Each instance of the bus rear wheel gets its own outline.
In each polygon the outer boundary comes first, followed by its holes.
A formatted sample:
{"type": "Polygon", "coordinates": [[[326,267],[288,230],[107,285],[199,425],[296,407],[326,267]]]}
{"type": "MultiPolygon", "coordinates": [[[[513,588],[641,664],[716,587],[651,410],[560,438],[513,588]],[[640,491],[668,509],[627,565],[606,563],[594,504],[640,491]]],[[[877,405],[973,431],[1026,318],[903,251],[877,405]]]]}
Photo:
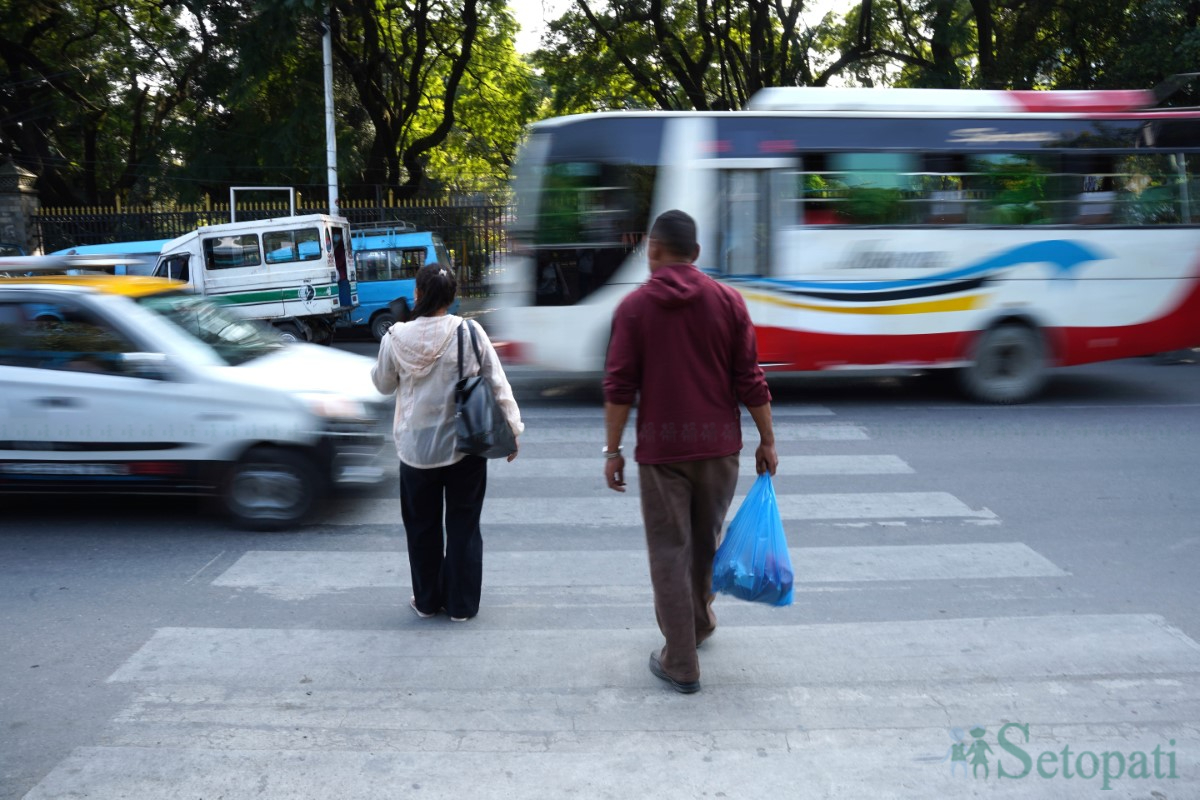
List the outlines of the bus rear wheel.
{"type": "Polygon", "coordinates": [[[275,325],[282,339],[287,342],[305,342],[307,339],[299,325],[293,322],[283,322],[275,325]]]}
{"type": "Polygon", "coordinates": [[[370,324],[370,330],[373,337],[376,341],[380,341],[391,327],[397,322],[397,318],[393,314],[388,311],[382,311],[373,317],[370,324]]]}
{"type": "Polygon", "coordinates": [[[987,330],[978,337],[972,350],[972,363],[959,371],[959,384],[968,397],[981,402],[1007,404],[1023,403],[1033,398],[1043,386],[1047,376],[1044,339],[1036,329],[1020,323],[1005,323],[987,330]]]}
{"type": "Polygon", "coordinates": [[[317,344],[324,345],[328,345],[332,344],[334,337],[334,326],[324,320],[319,320],[309,324],[313,334],[313,341],[317,344]]]}

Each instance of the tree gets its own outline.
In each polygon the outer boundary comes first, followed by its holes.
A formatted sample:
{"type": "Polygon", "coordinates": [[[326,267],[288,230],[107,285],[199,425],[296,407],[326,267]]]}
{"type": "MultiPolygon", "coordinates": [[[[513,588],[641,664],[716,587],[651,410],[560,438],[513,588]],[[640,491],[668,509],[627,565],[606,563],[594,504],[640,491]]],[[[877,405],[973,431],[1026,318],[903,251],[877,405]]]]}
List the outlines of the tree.
{"type": "Polygon", "coordinates": [[[38,0],[16,9],[10,0],[3,0],[0,21],[0,52],[5,67],[0,95],[0,152],[36,173],[45,203],[93,204],[137,193],[141,169],[158,161],[169,148],[169,123],[191,97],[204,52],[192,46],[183,7],[164,7],[138,0],[117,7],[94,0],[38,0]]]}
{"type": "Polygon", "coordinates": [[[363,184],[398,187],[403,196],[417,193],[425,179],[431,152],[448,140],[457,122],[459,92],[487,70],[474,58],[477,44],[505,31],[510,39],[515,29],[500,0],[335,0],[333,18],[334,49],[352,84],[372,134],[359,180],[363,184]]]}
{"type": "Polygon", "coordinates": [[[555,111],[585,107],[657,107],[663,110],[741,108],[756,91],[767,86],[819,83],[827,79],[827,74],[816,74],[811,48],[826,32],[826,21],[810,29],[802,20],[803,0],[637,0],[600,6],[596,0],[576,0],[575,7],[552,25],[550,41],[534,58],[552,86],[564,85],[563,95],[551,101],[555,111]]]}
{"type": "Polygon", "coordinates": [[[441,145],[430,151],[427,166],[428,175],[441,185],[464,192],[492,186],[509,178],[516,150],[526,124],[536,115],[538,102],[531,69],[513,49],[517,23],[506,13],[491,16],[487,25],[482,27],[474,49],[475,56],[465,70],[456,99],[455,124],[441,145]]]}

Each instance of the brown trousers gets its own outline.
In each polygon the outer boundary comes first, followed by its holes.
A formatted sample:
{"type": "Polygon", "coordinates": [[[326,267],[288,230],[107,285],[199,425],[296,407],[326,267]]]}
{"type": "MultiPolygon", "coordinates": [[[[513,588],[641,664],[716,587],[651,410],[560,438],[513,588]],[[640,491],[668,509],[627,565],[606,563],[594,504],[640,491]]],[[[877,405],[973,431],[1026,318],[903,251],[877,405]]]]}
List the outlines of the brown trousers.
{"type": "Polygon", "coordinates": [[[700,672],[696,647],[716,630],[716,617],[712,610],[713,594],[711,589],[713,560],[720,539],[725,516],[732,501],[738,476],[739,457],[735,454],[719,458],[663,464],[639,465],[640,492],[657,620],[666,643],[660,655],[662,667],[674,679],[685,682],[698,680],[700,672]]]}

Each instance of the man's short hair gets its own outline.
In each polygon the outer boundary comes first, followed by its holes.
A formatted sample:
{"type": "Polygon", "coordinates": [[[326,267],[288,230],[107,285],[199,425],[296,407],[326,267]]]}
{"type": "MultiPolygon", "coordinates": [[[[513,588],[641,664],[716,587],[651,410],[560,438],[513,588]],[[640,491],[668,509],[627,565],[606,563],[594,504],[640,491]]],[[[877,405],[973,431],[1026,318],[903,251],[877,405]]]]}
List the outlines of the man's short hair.
{"type": "Polygon", "coordinates": [[[657,217],[652,226],[649,235],[660,243],[660,245],[674,255],[692,258],[698,245],[697,240],[696,224],[693,218],[681,210],[669,210],[657,217]]]}

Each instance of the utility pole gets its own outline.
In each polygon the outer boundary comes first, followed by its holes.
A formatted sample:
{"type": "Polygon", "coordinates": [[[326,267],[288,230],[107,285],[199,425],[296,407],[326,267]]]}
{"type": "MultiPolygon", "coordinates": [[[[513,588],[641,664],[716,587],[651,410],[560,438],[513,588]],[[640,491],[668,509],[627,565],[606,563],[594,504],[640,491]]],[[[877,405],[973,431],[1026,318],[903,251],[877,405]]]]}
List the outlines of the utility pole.
{"type": "Polygon", "coordinates": [[[334,111],[332,39],[331,20],[331,11],[326,9],[323,26],[324,93],[325,97],[326,149],[329,215],[339,215],[338,200],[336,131],[334,111]]]}

